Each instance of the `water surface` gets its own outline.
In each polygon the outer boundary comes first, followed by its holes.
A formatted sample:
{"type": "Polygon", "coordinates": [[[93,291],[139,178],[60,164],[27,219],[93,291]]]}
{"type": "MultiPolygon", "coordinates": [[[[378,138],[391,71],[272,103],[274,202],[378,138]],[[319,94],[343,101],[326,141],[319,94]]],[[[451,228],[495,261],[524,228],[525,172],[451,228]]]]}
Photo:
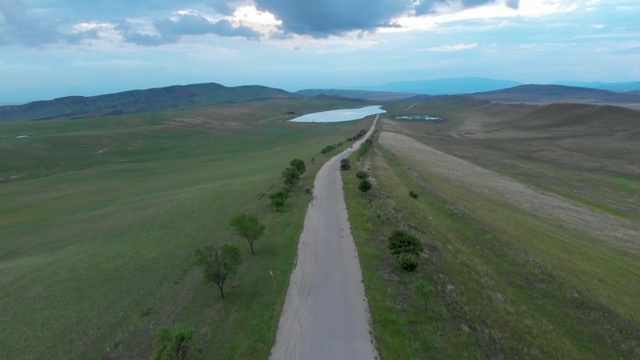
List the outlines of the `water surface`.
{"type": "Polygon", "coordinates": [[[372,106],[368,106],[360,108],[350,109],[342,109],[320,112],[306,114],[290,120],[292,122],[335,122],[355,120],[361,119],[374,114],[386,113],[379,104],[372,106]]]}

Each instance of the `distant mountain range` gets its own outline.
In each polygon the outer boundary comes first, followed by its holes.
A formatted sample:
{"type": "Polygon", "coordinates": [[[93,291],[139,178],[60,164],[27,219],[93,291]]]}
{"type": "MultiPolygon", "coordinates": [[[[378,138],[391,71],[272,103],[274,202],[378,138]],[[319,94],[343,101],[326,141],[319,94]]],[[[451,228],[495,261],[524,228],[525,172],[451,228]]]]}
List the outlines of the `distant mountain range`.
{"type": "Polygon", "coordinates": [[[618,83],[588,83],[594,86],[636,90],[621,92],[591,88],[560,85],[512,85],[517,83],[508,81],[479,78],[457,78],[434,80],[390,83],[376,87],[380,91],[368,90],[320,89],[302,90],[296,93],[263,86],[248,86],[228,87],[215,83],[207,83],[128,91],[111,94],[87,97],[73,96],[44,101],[36,101],[22,105],[0,106],[0,121],[63,119],[86,118],[203,106],[225,103],[233,103],[261,99],[286,98],[297,98],[319,96],[344,97],[384,102],[412,97],[422,93],[421,99],[450,95],[463,95],[494,102],[531,103],[572,102],[602,104],[633,104],[631,107],[640,109],[640,82],[618,83]]]}
{"type": "Polygon", "coordinates": [[[496,90],[522,85],[522,83],[513,81],[492,79],[475,77],[465,77],[461,78],[449,78],[430,80],[407,81],[386,83],[378,86],[350,88],[354,90],[360,90],[379,91],[436,95],[451,95],[496,90]]]}
{"type": "Polygon", "coordinates": [[[348,98],[352,98],[375,101],[386,101],[397,100],[415,96],[417,93],[406,93],[396,92],[380,91],[358,90],[327,89],[326,89],[307,89],[295,92],[306,97],[311,97],[323,95],[326,96],[335,96],[348,98]]]}
{"type": "Polygon", "coordinates": [[[36,101],[22,105],[10,106],[0,106],[0,121],[64,119],[95,117],[152,111],[201,106],[224,103],[230,103],[261,99],[280,98],[296,98],[301,96],[278,89],[261,86],[248,86],[228,87],[215,83],[204,83],[188,85],[128,91],[111,94],[87,97],[79,96],[73,96],[44,101],[36,101]]]}

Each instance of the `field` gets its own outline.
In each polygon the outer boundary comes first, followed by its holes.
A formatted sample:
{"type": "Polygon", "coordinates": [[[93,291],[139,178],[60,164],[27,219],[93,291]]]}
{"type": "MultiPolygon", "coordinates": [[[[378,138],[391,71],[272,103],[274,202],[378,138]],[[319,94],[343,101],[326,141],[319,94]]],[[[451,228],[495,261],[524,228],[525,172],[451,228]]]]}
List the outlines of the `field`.
{"type": "Polygon", "coordinates": [[[313,100],[277,99],[156,113],[82,120],[0,123],[0,323],[0,358],[13,359],[67,358],[72,359],[150,358],[155,330],[162,325],[180,324],[196,330],[191,354],[196,358],[243,359],[267,358],[273,341],[309,197],[300,189],[311,183],[324,158],[319,152],[324,146],[337,143],[370,126],[368,121],[328,124],[288,124],[283,121],[301,113],[354,105],[350,102],[330,99],[313,100]],[[236,281],[229,285],[225,300],[220,299],[214,284],[204,282],[194,263],[194,250],[205,244],[233,243],[241,247],[244,263],[236,281]],[[292,194],[283,213],[277,213],[269,207],[265,195],[281,187],[280,174],[292,158],[302,158],[308,165],[300,185],[292,194]],[[228,224],[233,215],[244,212],[255,212],[268,228],[252,256],[245,241],[235,237],[228,224]]]}
{"type": "Polygon", "coordinates": [[[494,104],[474,100],[450,99],[413,104],[395,103],[383,124],[376,146],[362,158],[355,156],[353,173],[344,176],[349,213],[360,256],[377,344],[382,358],[603,359],[634,359],[640,357],[640,283],[638,190],[640,186],[638,157],[638,113],[619,108],[578,105],[555,105],[548,107],[494,104]],[[399,227],[420,237],[425,247],[417,273],[404,273],[386,249],[387,236],[399,227]],[[373,190],[365,196],[358,191],[355,171],[366,170],[372,175],[373,190]],[[394,116],[408,114],[442,116],[443,122],[392,121],[394,116]],[[434,293],[424,298],[413,287],[420,278],[432,287],[434,293]],[[524,193],[531,195],[525,202],[521,198],[524,193]],[[584,225],[591,219],[603,222],[584,225]],[[414,190],[418,199],[408,196],[414,190]],[[548,204],[539,199],[553,199],[548,204]]]}

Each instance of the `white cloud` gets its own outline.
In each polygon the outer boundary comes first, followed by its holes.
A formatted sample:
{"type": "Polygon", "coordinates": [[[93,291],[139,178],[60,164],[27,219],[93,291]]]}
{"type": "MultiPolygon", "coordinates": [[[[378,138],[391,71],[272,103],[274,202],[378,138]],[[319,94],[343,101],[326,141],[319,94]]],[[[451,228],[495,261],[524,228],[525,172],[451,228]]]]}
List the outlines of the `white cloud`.
{"type": "Polygon", "coordinates": [[[459,51],[468,50],[476,48],[479,44],[471,43],[465,44],[463,43],[459,43],[461,44],[445,45],[423,49],[423,51],[438,52],[452,52],[459,51]]]}

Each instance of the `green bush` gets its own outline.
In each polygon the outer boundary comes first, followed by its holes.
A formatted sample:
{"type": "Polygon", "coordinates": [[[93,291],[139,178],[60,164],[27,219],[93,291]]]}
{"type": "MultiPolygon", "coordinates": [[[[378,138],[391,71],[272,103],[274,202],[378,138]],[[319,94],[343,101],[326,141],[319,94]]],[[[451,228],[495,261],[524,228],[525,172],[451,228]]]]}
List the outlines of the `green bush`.
{"type": "Polygon", "coordinates": [[[160,327],[156,333],[156,348],[152,357],[153,360],[182,360],[186,359],[190,343],[194,332],[192,329],[179,326],[174,326],[170,327],[160,327]]]}
{"type": "Polygon", "coordinates": [[[418,266],[418,258],[416,255],[409,253],[401,253],[396,256],[396,260],[402,269],[406,271],[411,272],[416,270],[418,266]]]}
{"type": "Polygon", "coordinates": [[[341,159],[340,164],[340,169],[343,170],[349,170],[351,169],[350,160],[346,158],[345,159],[341,159]]]}
{"type": "Polygon", "coordinates": [[[365,194],[372,189],[372,185],[368,180],[364,179],[362,180],[361,180],[359,185],[358,188],[361,192],[365,193],[365,194]]]}
{"type": "Polygon", "coordinates": [[[286,187],[276,192],[270,194],[269,197],[271,204],[276,210],[276,211],[280,212],[285,205],[285,203],[288,198],[289,191],[286,187]]]}
{"type": "Polygon", "coordinates": [[[297,168],[292,166],[287,168],[282,172],[282,176],[284,179],[284,184],[287,185],[295,185],[299,182],[300,178],[300,173],[297,168]]]}
{"type": "Polygon", "coordinates": [[[306,166],[303,160],[299,159],[292,159],[290,163],[291,166],[297,169],[300,175],[304,173],[306,170],[306,166]]]}
{"type": "Polygon", "coordinates": [[[357,178],[361,180],[364,180],[368,178],[369,176],[369,174],[367,172],[363,171],[359,171],[356,175],[357,178]]]}
{"type": "Polygon", "coordinates": [[[418,199],[419,195],[414,191],[413,190],[409,191],[410,198],[411,197],[415,199],[418,199]]]}
{"type": "Polygon", "coordinates": [[[388,248],[393,255],[396,255],[404,253],[411,254],[417,256],[423,251],[423,246],[419,239],[412,235],[404,231],[396,230],[391,235],[388,239],[388,248]]]}

